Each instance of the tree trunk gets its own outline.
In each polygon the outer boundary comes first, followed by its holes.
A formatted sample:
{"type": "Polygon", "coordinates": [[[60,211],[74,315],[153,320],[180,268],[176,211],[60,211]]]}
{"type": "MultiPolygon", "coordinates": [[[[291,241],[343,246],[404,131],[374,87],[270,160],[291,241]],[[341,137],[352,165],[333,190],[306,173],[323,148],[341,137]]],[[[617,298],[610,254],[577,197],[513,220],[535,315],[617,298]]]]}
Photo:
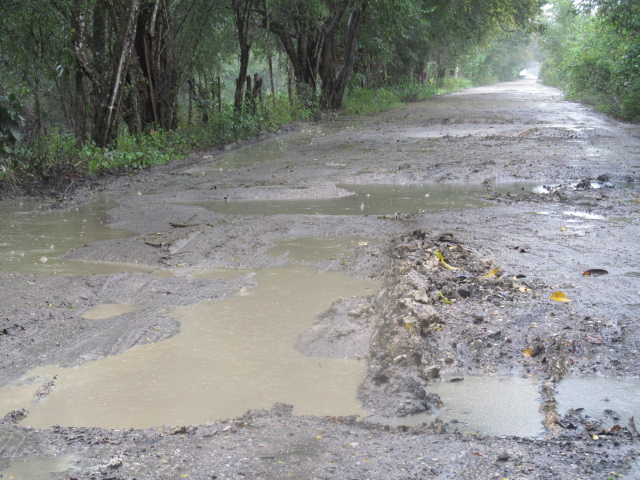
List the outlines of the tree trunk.
{"type": "Polygon", "coordinates": [[[156,0],[152,2],[146,2],[141,7],[135,40],[135,52],[137,68],[133,72],[135,73],[132,87],[138,91],[139,98],[138,113],[143,129],[153,125],[166,130],[174,129],[176,125],[177,98],[179,78],[179,71],[174,56],[174,42],[172,30],[169,20],[169,13],[170,1],[156,0]]]}
{"type": "Polygon", "coordinates": [[[340,108],[346,87],[352,74],[356,56],[357,38],[364,12],[369,0],[342,1],[328,6],[329,13],[323,23],[319,25],[315,22],[302,20],[296,22],[294,31],[277,22],[271,20],[267,11],[262,12],[262,26],[278,36],[292,66],[298,92],[315,98],[317,90],[317,77],[321,78],[321,107],[325,109],[336,109],[340,108]],[[339,46],[336,40],[337,33],[344,15],[350,8],[350,13],[343,42],[339,46]]]}
{"type": "Polygon", "coordinates": [[[325,38],[323,46],[319,72],[322,81],[321,108],[325,109],[338,110],[342,105],[343,97],[354,67],[357,50],[357,37],[368,0],[359,0],[352,8],[347,24],[347,29],[343,45],[343,54],[342,67],[338,66],[339,54],[335,39],[338,24],[325,25],[325,38]]]}
{"type": "Polygon", "coordinates": [[[240,59],[239,74],[236,80],[236,85],[234,97],[234,109],[241,112],[243,108],[244,90],[248,69],[249,56],[251,45],[247,43],[243,45],[241,42],[240,51],[240,59]]]}
{"type": "Polygon", "coordinates": [[[128,16],[120,32],[120,37],[117,42],[114,50],[117,54],[112,59],[108,73],[103,84],[101,103],[97,106],[93,128],[92,136],[97,146],[106,147],[115,137],[117,133],[117,123],[119,119],[126,74],[130,60],[137,29],[137,22],[139,15],[141,0],[131,0],[128,10],[128,16]]]}
{"type": "Polygon", "coordinates": [[[77,68],[75,74],[75,95],[73,113],[74,132],[78,145],[81,145],[86,139],[87,132],[86,123],[86,99],[84,85],[84,76],[83,71],[79,68],[77,68]]]}
{"type": "Polygon", "coordinates": [[[240,55],[239,61],[240,61],[238,77],[236,79],[234,99],[234,109],[239,112],[243,109],[244,89],[248,70],[248,66],[251,47],[250,32],[250,19],[253,7],[254,0],[231,0],[233,12],[237,30],[240,55]]]}

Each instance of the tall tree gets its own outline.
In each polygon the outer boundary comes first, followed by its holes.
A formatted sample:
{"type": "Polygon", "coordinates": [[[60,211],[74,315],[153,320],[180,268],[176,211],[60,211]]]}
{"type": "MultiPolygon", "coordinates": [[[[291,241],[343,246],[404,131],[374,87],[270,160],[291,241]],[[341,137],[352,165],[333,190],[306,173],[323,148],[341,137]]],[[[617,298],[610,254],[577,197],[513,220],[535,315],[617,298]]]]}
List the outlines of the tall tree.
{"type": "Polygon", "coordinates": [[[301,0],[285,0],[271,7],[269,11],[263,8],[260,11],[262,15],[262,25],[276,35],[280,40],[283,48],[290,60],[298,88],[307,88],[312,96],[317,95],[319,79],[321,84],[320,105],[326,109],[338,109],[341,105],[347,83],[352,73],[356,57],[358,36],[363,17],[370,0],[318,0],[309,2],[301,0]]]}
{"type": "Polygon", "coordinates": [[[234,100],[234,107],[236,111],[242,110],[244,95],[244,87],[248,71],[249,57],[252,43],[251,34],[251,19],[255,1],[253,0],[231,0],[231,5],[238,35],[239,57],[239,73],[236,80],[234,100]]]}
{"type": "Polygon", "coordinates": [[[92,137],[97,146],[107,146],[116,135],[118,122],[121,113],[123,93],[126,81],[126,76],[136,34],[138,18],[141,4],[141,0],[134,0],[115,2],[110,4],[116,40],[113,49],[113,53],[105,68],[101,69],[99,56],[93,61],[87,37],[87,20],[82,0],[74,0],[71,11],[71,18],[74,31],[73,46],[76,59],[80,67],[94,85],[96,104],[93,121],[92,137]]]}

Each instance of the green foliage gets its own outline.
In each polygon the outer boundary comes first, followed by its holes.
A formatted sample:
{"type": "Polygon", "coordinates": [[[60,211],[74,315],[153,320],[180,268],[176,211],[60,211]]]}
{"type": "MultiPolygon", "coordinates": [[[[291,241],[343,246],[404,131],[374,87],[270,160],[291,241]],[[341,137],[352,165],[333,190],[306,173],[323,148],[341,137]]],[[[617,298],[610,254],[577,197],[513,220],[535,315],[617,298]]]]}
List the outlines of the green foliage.
{"type": "Polygon", "coordinates": [[[397,85],[372,89],[357,87],[350,89],[347,93],[343,107],[345,113],[352,115],[370,114],[391,109],[400,106],[401,104],[425,100],[437,96],[471,87],[473,82],[464,78],[449,77],[438,84],[431,82],[425,84],[405,83],[397,85]]]}
{"type": "Polygon", "coordinates": [[[346,114],[353,115],[369,114],[390,109],[398,106],[402,103],[398,95],[391,89],[383,87],[376,89],[372,89],[357,87],[348,91],[343,102],[343,109],[346,114]]]}
{"type": "Polygon", "coordinates": [[[7,92],[9,93],[0,95],[0,147],[8,148],[14,145],[18,142],[22,140],[23,136],[21,130],[24,126],[25,121],[21,114],[23,107],[13,92],[7,92]]]}
{"type": "Polygon", "coordinates": [[[543,42],[546,58],[543,64],[542,75],[545,82],[563,89],[569,97],[591,104],[601,111],[632,121],[640,121],[640,6],[634,2],[604,0],[599,3],[602,8],[595,13],[578,11],[569,0],[559,0],[554,5],[554,17],[544,30],[543,42]]]}

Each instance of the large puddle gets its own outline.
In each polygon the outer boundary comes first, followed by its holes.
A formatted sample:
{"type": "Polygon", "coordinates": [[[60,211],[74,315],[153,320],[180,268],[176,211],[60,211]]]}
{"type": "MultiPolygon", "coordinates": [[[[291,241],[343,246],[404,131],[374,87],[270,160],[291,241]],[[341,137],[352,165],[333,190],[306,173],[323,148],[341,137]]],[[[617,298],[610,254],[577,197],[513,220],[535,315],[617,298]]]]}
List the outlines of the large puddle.
{"type": "MultiPolygon", "coordinates": [[[[540,410],[542,405],[541,395],[542,381],[535,377],[493,376],[446,379],[427,386],[427,393],[438,394],[445,405],[436,413],[426,413],[394,418],[388,424],[395,426],[401,425],[414,426],[432,422],[436,417],[448,423],[449,431],[501,436],[510,435],[522,437],[537,438],[544,436],[543,415],[540,410]]],[[[561,417],[571,410],[577,410],[587,417],[601,421],[610,428],[615,424],[627,425],[630,418],[640,416],[640,379],[621,379],[598,377],[567,377],[559,382],[556,388],[557,412],[561,417]]]]}
{"type": "Polygon", "coordinates": [[[564,415],[571,409],[580,409],[582,414],[602,421],[610,427],[615,424],[627,425],[630,417],[640,418],[640,379],[622,379],[594,377],[571,377],[560,381],[557,390],[558,413],[564,415]]]}
{"type": "Polygon", "coordinates": [[[430,424],[437,416],[445,422],[451,422],[449,428],[463,432],[493,435],[510,435],[535,438],[544,435],[543,416],[540,410],[541,401],[539,397],[540,381],[536,377],[488,376],[486,377],[465,377],[456,381],[445,380],[431,384],[427,389],[428,393],[438,394],[445,405],[435,414],[426,413],[393,419],[390,424],[415,426],[424,423],[430,424]]]}
{"type": "Polygon", "coordinates": [[[69,426],[96,426],[108,428],[145,427],[167,424],[200,424],[211,420],[239,416],[249,409],[270,408],[276,401],[294,404],[296,414],[339,415],[363,413],[356,399],[357,387],[365,372],[365,362],[351,359],[338,360],[306,357],[294,349],[296,337],[338,297],[374,294],[379,285],[371,281],[352,279],[339,272],[317,273],[313,268],[302,266],[285,266],[257,272],[257,286],[221,302],[203,302],[176,310],[174,314],[182,320],[180,334],[159,343],[138,346],[122,354],[68,369],[45,368],[25,375],[58,375],[56,389],[41,402],[26,406],[30,412],[23,425],[35,427],[47,427],[55,424],[69,426]]]}
{"type": "Polygon", "coordinates": [[[295,214],[330,215],[387,215],[416,213],[458,208],[482,207],[489,204],[482,198],[487,196],[487,189],[480,185],[450,184],[430,184],[426,185],[337,185],[352,194],[340,198],[318,199],[263,200],[237,200],[231,199],[202,203],[206,208],[219,213],[245,215],[295,214]]]}
{"type": "Polygon", "coordinates": [[[70,210],[58,211],[41,211],[37,203],[27,203],[10,207],[3,205],[0,211],[0,270],[13,273],[50,274],[83,274],[102,273],[107,274],[125,271],[150,271],[151,269],[142,265],[99,262],[84,262],[62,259],[62,255],[72,248],[85,243],[127,237],[131,233],[107,227],[109,202],[99,201],[70,210]]]}
{"type": "Polygon", "coordinates": [[[43,456],[34,455],[23,457],[12,461],[6,469],[0,471],[0,478],[4,479],[27,480],[43,480],[50,479],[52,474],[58,473],[72,469],[73,465],[80,457],[74,454],[43,456]]]}

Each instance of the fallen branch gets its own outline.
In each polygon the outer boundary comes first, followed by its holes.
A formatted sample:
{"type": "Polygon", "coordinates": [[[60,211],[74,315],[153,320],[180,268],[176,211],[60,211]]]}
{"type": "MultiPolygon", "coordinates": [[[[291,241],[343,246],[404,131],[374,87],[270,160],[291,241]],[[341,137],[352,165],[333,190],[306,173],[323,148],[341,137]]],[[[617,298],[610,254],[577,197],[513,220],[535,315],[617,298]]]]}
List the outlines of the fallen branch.
{"type": "Polygon", "coordinates": [[[197,214],[193,214],[187,221],[183,223],[180,223],[170,222],[170,225],[175,228],[184,228],[196,226],[200,225],[198,224],[189,224],[189,222],[197,216],[197,214]]]}

